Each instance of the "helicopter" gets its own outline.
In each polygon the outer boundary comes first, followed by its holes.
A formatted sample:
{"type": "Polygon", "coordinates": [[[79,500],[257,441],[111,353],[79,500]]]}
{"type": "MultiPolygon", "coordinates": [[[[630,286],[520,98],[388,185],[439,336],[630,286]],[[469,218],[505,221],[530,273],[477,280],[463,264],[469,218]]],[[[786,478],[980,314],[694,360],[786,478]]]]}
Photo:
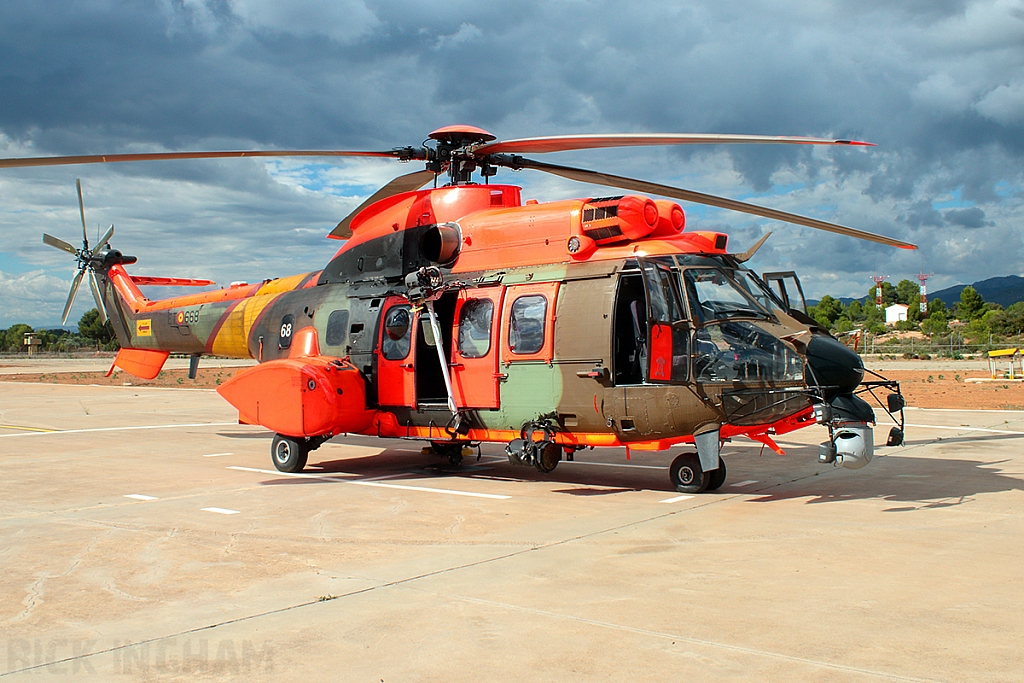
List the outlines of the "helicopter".
{"type": "Polygon", "coordinates": [[[905,403],[898,383],[865,370],[861,358],[808,316],[801,284],[794,271],[757,274],[745,266],[771,233],[743,252],[730,252],[727,233],[688,230],[680,200],[738,211],[905,249],[917,249],[911,243],[800,215],[685,189],[527,158],[523,154],[616,147],[693,144],[781,144],[867,146],[867,142],[804,137],[702,134],[606,134],[549,136],[501,141],[480,127],[456,125],[436,129],[422,145],[375,151],[318,150],[179,152],[0,159],[0,168],[180,159],[260,157],[378,157],[425,164],[425,168],[393,179],[344,218],[327,237],[344,241],[322,270],[166,299],[147,299],[140,285],[212,285],[210,280],[135,276],[126,271],[137,259],[109,246],[114,226],[89,247],[80,182],[77,190],[83,228],[83,248],[44,233],[43,242],[74,255],[78,266],[62,315],[65,323],[82,281],[87,278],[101,318],[110,321],[121,347],[111,366],[143,379],[156,378],[171,352],[190,356],[189,377],[195,379],[201,356],[252,358],[259,362],[216,388],[245,424],[260,425],[274,433],[270,456],[279,472],[301,472],[310,452],[337,435],[350,434],[421,440],[454,467],[480,442],[504,444],[509,462],[547,473],[582,448],[626,446],[626,454],[694,445],[675,457],[668,468],[672,487],[683,493],[714,491],[727,480],[722,443],[743,435],[783,455],[773,437],[816,424],[826,426],[829,438],[819,446],[818,461],[857,470],[872,460],[875,413],[863,395],[872,395],[894,421],[886,445],[902,445],[905,403]],[[535,170],[632,194],[524,203],[518,185],[491,183],[499,169],[535,170]]]}

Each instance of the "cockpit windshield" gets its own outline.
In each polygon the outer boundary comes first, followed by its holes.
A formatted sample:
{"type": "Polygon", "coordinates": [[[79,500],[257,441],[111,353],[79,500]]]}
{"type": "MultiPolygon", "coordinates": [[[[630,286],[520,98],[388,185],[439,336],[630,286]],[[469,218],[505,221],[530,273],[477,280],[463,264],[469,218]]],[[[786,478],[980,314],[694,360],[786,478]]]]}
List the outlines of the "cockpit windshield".
{"type": "Polygon", "coordinates": [[[699,307],[699,313],[704,321],[747,318],[772,319],[770,309],[763,306],[755,295],[745,288],[741,288],[719,269],[709,268],[689,268],[683,271],[685,286],[690,297],[699,307]]]}
{"type": "Polygon", "coordinates": [[[770,289],[752,272],[748,270],[737,270],[730,272],[733,278],[746,292],[750,296],[765,309],[771,312],[782,311],[787,310],[782,306],[782,302],[776,299],[770,289]]]}

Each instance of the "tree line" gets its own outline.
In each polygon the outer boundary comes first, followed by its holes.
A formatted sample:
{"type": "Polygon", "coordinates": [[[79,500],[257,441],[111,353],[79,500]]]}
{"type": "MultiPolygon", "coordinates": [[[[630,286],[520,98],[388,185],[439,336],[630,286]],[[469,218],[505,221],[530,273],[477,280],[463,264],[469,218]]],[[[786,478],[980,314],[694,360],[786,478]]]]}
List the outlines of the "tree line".
{"type": "Polygon", "coordinates": [[[24,333],[35,332],[43,343],[36,349],[45,352],[69,352],[83,350],[98,350],[115,351],[120,349],[110,322],[100,323],[98,309],[92,308],[79,319],[77,332],[71,331],[61,328],[34,330],[31,326],[22,323],[16,324],[5,330],[0,330],[0,351],[14,353],[28,351],[24,341],[24,333]]]}
{"type": "MultiPolygon", "coordinates": [[[[962,290],[959,300],[949,306],[939,298],[927,300],[927,314],[920,311],[920,284],[903,278],[895,286],[888,282],[882,282],[883,308],[899,302],[908,306],[907,320],[896,323],[896,329],[902,331],[919,331],[936,341],[950,337],[952,324],[965,338],[973,342],[986,342],[990,339],[1020,336],[1024,326],[1024,302],[1017,302],[1004,309],[1001,305],[987,301],[970,285],[962,290]]],[[[885,312],[876,306],[876,290],[873,286],[866,297],[846,304],[826,294],[815,306],[809,307],[808,313],[823,327],[835,333],[845,333],[859,328],[874,334],[882,334],[890,330],[885,326],[885,312]]]]}

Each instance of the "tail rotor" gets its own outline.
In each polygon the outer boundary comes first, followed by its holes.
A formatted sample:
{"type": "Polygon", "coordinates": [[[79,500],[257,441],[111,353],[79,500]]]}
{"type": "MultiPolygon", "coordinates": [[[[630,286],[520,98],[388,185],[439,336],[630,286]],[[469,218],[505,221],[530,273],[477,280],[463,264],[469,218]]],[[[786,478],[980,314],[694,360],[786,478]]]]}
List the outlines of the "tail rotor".
{"type": "Polygon", "coordinates": [[[96,276],[96,268],[102,264],[103,259],[100,253],[108,244],[115,230],[112,224],[90,250],[87,231],[82,189],[80,180],[76,178],[76,183],[83,234],[82,248],[78,249],[69,243],[51,235],[43,233],[43,243],[71,254],[77,259],[78,271],[74,277],[62,315],[62,326],[66,322],[83,278],[88,274],[90,288],[94,298],[101,322],[106,323],[108,319],[99,282],[96,276]]]}

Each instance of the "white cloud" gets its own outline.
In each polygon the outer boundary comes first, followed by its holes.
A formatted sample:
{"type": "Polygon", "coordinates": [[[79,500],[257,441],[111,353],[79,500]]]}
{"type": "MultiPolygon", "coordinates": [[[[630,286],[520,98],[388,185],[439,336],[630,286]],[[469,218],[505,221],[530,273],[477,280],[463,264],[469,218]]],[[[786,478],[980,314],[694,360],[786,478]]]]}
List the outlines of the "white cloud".
{"type": "Polygon", "coordinates": [[[231,9],[246,25],[256,30],[291,34],[298,36],[323,35],[341,43],[346,43],[365,35],[380,24],[375,14],[360,0],[292,0],[288,3],[277,0],[230,0],[231,9]]]}
{"type": "MultiPolygon", "coordinates": [[[[15,275],[0,271],[0,328],[5,328],[17,323],[25,323],[35,326],[42,324],[54,324],[54,320],[59,320],[71,282],[48,274],[42,270],[36,270],[15,275]]],[[[79,295],[86,294],[89,292],[80,291],[79,295]]],[[[72,322],[76,319],[69,318],[72,322]]]]}
{"type": "Polygon", "coordinates": [[[1004,125],[1013,125],[1024,122],[1024,80],[1010,85],[1001,85],[990,91],[974,105],[975,109],[984,116],[1004,125]]]}

